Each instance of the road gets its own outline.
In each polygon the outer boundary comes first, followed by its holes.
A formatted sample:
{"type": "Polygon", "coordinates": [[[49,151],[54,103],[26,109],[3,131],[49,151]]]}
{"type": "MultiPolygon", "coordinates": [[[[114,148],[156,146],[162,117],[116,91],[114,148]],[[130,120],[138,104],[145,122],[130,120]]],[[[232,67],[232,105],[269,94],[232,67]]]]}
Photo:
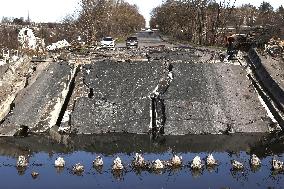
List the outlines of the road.
{"type": "MultiPolygon", "coordinates": [[[[136,36],[138,39],[139,43],[139,47],[159,46],[162,46],[173,47],[173,45],[162,40],[157,32],[147,31],[142,31],[135,34],[133,35],[136,36]]],[[[115,45],[119,48],[126,48],[126,43],[124,42],[122,43],[118,43],[115,45]]]]}

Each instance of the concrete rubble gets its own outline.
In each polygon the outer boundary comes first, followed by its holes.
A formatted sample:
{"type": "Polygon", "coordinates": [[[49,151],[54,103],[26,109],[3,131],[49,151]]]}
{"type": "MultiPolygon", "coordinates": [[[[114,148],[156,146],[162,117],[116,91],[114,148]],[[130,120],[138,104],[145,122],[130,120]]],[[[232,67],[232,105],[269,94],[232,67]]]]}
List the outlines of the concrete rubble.
{"type": "Polygon", "coordinates": [[[251,49],[246,56],[246,60],[251,71],[250,76],[252,80],[256,80],[255,86],[263,95],[264,99],[268,99],[265,102],[269,109],[269,110],[274,118],[279,124],[283,130],[284,124],[284,77],[283,72],[284,68],[284,64],[283,60],[278,59],[278,60],[270,57],[266,57],[262,55],[255,49],[251,49]]]}
{"type": "Polygon", "coordinates": [[[24,28],[20,30],[18,36],[18,40],[22,49],[30,49],[35,50],[37,45],[37,41],[35,36],[32,30],[33,29],[26,28],[24,28]]]}
{"type": "Polygon", "coordinates": [[[18,36],[18,40],[20,47],[21,50],[26,51],[31,51],[39,53],[44,53],[45,51],[45,40],[41,38],[35,36],[34,32],[32,29],[28,28],[23,28],[19,31],[18,36]]]}
{"type": "Polygon", "coordinates": [[[62,49],[66,47],[70,47],[71,46],[69,42],[64,39],[64,40],[59,41],[55,43],[51,43],[53,44],[47,46],[46,48],[48,51],[52,51],[62,49]]]}
{"type": "Polygon", "coordinates": [[[10,64],[6,64],[2,66],[0,66],[0,86],[1,90],[0,95],[0,106],[1,110],[0,115],[0,121],[2,122],[3,120],[7,115],[10,111],[13,106],[13,102],[17,95],[26,85],[27,81],[27,77],[28,77],[32,74],[33,70],[33,66],[29,59],[28,58],[24,58],[16,62],[10,64]]]}
{"type": "Polygon", "coordinates": [[[266,44],[265,45],[265,52],[269,53],[271,56],[275,57],[280,55],[281,57],[281,54],[284,59],[284,40],[278,39],[271,38],[269,42],[266,44]]]}

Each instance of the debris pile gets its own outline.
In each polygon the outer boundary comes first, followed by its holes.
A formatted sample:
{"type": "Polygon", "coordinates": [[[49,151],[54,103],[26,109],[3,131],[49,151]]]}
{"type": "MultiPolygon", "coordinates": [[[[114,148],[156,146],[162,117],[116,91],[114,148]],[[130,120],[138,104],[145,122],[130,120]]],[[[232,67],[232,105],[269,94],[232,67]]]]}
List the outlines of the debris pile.
{"type": "Polygon", "coordinates": [[[143,154],[136,153],[134,159],[132,163],[134,168],[145,168],[147,166],[147,162],[145,161],[143,156],[141,155],[143,154]]]}
{"type": "Polygon", "coordinates": [[[279,160],[278,160],[274,157],[272,161],[272,166],[273,170],[278,171],[283,171],[284,169],[284,162],[283,162],[279,160]]]}
{"type": "Polygon", "coordinates": [[[235,160],[232,160],[231,164],[232,163],[233,170],[243,170],[244,169],[244,165],[240,162],[235,160]]]}
{"type": "Polygon", "coordinates": [[[94,167],[98,167],[103,166],[103,160],[101,156],[97,156],[95,160],[93,161],[93,165],[94,167]]]}
{"type": "Polygon", "coordinates": [[[214,166],[218,165],[218,163],[215,159],[212,154],[209,154],[206,159],[206,165],[209,166],[214,166]]]}
{"type": "Polygon", "coordinates": [[[64,167],[65,165],[65,161],[62,157],[58,157],[55,161],[55,167],[64,167]]]}
{"type": "Polygon", "coordinates": [[[35,35],[32,29],[28,28],[23,28],[19,31],[18,36],[18,41],[20,45],[20,49],[23,50],[30,50],[39,53],[44,53],[45,51],[45,40],[41,38],[35,36],[35,35]]]}
{"type": "Polygon", "coordinates": [[[17,167],[27,167],[28,165],[28,161],[25,156],[19,156],[17,162],[17,167]]]}
{"type": "Polygon", "coordinates": [[[158,159],[154,161],[153,164],[153,169],[156,170],[164,169],[164,165],[161,160],[158,159]]]}
{"type": "Polygon", "coordinates": [[[74,165],[73,168],[73,173],[77,175],[81,175],[84,171],[84,166],[79,163],[78,163],[74,165]]]}
{"type": "Polygon", "coordinates": [[[34,171],[31,173],[32,178],[35,179],[39,176],[39,173],[34,171]]]}
{"type": "Polygon", "coordinates": [[[259,158],[254,154],[253,154],[250,161],[251,166],[252,166],[256,167],[261,165],[261,162],[259,158]]]}
{"type": "Polygon", "coordinates": [[[202,169],[203,165],[200,157],[198,156],[197,156],[192,160],[191,167],[191,168],[195,170],[202,169]]]}
{"type": "Polygon", "coordinates": [[[174,167],[178,167],[182,165],[182,156],[180,156],[174,155],[170,161],[170,165],[174,167]]]}
{"type": "Polygon", "coordinates": [[[49,51],[53,51],[61,49],[68,47],[69,47],[71,46],[69,42],[68,41],[64,39],[64,40],[59,41],[55,43],[51,43],[53,44],[47,46],[46,49],[49,51]]]}
{"type": "Polygon", "coordinates": [[[15,62],[19,60],[19,51],[17,50],[2,49],[2,56],[0,53],[0,66],[2,66],[8,63],[15,62]]]}
{"type": "Polygon", "coordinates": [[[18,40],[22,49],[28,49],[35,50],[36,48],[37,40],[32,30],[28,28],[24,28],[20,30],[18,36],[18,40]]]}
{"type": "Polygon", "coordinates": [[[281,55],[284,57],[284,40],[279,39],[281,38],[275,39],[276,38],[271,38],[269,42],[266,44],[265,45],[265,52],[269,53],[271,56],[275,57],[281,55]]]}
{"type": "Polygon", "coordinates": [[[120,158],[118,156],[113,162],[112,170],[122,170],[124,167],[120,158]]]}

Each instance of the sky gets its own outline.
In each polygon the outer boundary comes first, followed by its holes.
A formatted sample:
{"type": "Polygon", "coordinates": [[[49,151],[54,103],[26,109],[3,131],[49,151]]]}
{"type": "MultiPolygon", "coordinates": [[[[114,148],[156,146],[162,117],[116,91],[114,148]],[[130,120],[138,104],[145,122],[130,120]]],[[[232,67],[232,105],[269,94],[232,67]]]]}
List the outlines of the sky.
{"type": "MultiPolygon", "coordinates": [[[[15,17],[19,18],[22,17],[27,18],[29,12],[30,20],[37,22],[60,22],[66,15],[74,13],[74,12],[79,6],[78,4],[80,0],[0,0],[0,20],[3,16],[10,17],[15,17]]],[[[160,5],[164,0],[124,0],[130,3],[138,5],[139,11],[146,19],[148,22],[150,19],[150,13],[153,8],[160,5]]],[[[258,7],[264,0],[237,0],[236,4],[239,5],[249,3],[258,7]]],[[[266,2],[269,2],[275,9],[282,5],[284,6],[284,0],[266,0],[266,2]]]]}

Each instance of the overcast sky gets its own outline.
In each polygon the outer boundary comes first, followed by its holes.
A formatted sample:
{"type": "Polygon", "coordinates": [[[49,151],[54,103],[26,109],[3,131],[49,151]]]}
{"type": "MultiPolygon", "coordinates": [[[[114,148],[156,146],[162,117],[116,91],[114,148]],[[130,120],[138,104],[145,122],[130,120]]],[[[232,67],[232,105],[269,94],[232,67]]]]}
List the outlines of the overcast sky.
{"type": "MultiPolygon", "coordinates": [[[[28,12],[29,12],[31,20],[37,22],[51,22],[60,21],[68,14],[72,14],[78,7],[78,2],[81,0],[0,0],[0,19],[4,16],[11,17],[22,17],[27,18],[28,12]]],[[[140,11],[144,16],[149,21],[151,10],[155,7],[161,4],[163,0],[125,0],[128,2],[138,5],[140,11]]],[[[238,5],[249,3],[258,7],[264,0],[236,0],[238,5]]],[[[284,0],[266,0],[266,2],[269,2],[275,9],[282,5],[284,6],[284,0]]]]}

